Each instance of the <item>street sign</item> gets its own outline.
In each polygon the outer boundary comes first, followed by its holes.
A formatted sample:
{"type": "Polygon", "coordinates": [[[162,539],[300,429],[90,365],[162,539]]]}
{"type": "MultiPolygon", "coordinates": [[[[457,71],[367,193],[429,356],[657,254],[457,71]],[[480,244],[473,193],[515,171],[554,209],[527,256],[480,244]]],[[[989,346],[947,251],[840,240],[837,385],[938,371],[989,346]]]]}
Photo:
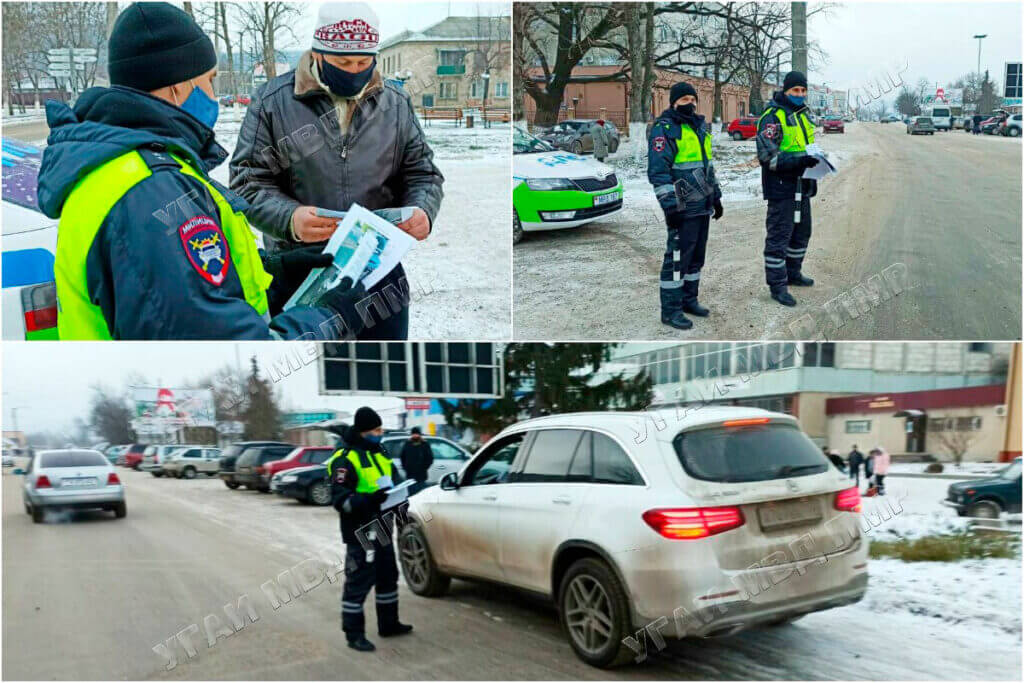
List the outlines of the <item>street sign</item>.
{"type": "Polygon", "coordinates": [[[94,55],[75,55],[74,60],[75,64],[87,64],[96,63],[99,59],[94,55]]]}
{"type": "Polygon", "coordinates": [[[72,53],[76,56],[83,56],[87,57],[90,56],[95,57],[98,51],[94,48],[72,48],[72,53]]]}
{"type": "Polygon", "coordinates": [[[63,55],[66,56],[70,55],[71,53],[69,48],[55,48],[47,51],[47,55],[51,57],[63,55]]]}
{"type": "Polygon", "coordinates": [[[428,398],[405,398],[405,410],[410,411],[429,410],[431,405],[431,400],[428,398]]]}
{"type": "Polygon", "coordinates": [[[70,77],[72,73],[70,69],[59,68],[51,68],[47,71],[49,75],[54,78],[65,78],[70,77]]]}
{"type": "Polygon", "coordinates": [[[55,55],[48,55],[48,59],[50,63],[70,63],[71,59],[71,56],[66,54],[59,54],[55,55]]]}

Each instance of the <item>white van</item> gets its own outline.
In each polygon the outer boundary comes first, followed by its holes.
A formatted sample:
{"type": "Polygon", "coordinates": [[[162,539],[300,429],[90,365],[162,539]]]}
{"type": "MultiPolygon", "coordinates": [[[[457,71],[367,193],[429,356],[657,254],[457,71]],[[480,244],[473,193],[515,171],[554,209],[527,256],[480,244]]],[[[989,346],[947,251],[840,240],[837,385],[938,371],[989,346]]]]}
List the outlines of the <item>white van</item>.
{"type": "Polygon", "coordinates": [[[921,114],[931,117],[934,127],[938,130],[944,130],[948,131],[952,129],[952,112],[950,107],[945,105],[936,105],[925,109],[921,114]]]}

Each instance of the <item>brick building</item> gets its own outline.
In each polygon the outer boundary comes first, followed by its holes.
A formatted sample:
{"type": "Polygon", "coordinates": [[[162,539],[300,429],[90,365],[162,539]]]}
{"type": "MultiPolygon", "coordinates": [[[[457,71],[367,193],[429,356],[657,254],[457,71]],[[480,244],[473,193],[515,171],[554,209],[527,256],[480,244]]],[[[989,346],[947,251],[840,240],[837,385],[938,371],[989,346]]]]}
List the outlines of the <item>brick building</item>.
{"type": "Polygon", "coordinates": [[[384,77],[402,80],[416,107],[480,107],[484,96],[485,75],[490,77],[486,104],[489,109],[510,107],[511,74],[511,38],[509,17],[468,17],[449,17],[421,31],[405,31],[383,42],[378,57],[378,65],[384,77]]]}

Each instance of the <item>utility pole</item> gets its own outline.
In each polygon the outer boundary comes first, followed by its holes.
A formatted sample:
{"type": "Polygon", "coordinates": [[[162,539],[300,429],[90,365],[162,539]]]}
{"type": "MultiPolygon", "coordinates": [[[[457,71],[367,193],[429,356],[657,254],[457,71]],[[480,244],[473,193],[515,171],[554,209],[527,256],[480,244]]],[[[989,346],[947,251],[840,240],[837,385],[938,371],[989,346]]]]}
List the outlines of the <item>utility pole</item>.
{"type": "Polygon", "coordinates": [[[982,45],[982,40],[987,37],[987,34],[977,34],[972,37],[978,40],[978,51],[977,68],[976,73],[981,74],[980,64],[982,45]]]}
{"type": "Polygon", "coordinates": [[[792,49],[791,58],[792,70],[799,71],[807,75],[807,39],[806,2],[791,2],[791,19],[792,49]]]}

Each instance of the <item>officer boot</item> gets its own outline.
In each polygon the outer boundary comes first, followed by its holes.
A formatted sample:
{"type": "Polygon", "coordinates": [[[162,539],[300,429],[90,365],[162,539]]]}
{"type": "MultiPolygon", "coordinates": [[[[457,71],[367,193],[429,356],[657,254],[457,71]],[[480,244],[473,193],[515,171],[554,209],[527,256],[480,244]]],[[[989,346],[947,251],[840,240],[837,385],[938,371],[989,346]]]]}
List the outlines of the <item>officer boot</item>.
{"type": "Polygon", "coordinates": [[[394,595],[393,602],[391,597],[385,597],[390,602],[382,602],[378,599],[376,603],[376,608],[378,623],[378,632],[381,637],[392,637],[406,634],[414,630],[411,625],[404,624],[399,621],[398,614],[397,590],[394,595]]]}
{"type": "Polygon", "coordinates": [[[785,286],[780,288],[773,288],[771,291],[771,298],[783,305],[789,307],[796,306],[796,300],[788,293],[788,289],[785,286]]]}
{"type": "Polygon", "coordinates": [[[690,280],[684,281],[683,290],[683,311],[699,317],[707,317],[710,311],[698,303],[699,280],[690,280]]]}
{"type": "Polygon", "coordinates": [[[355,637],[349,637],[347,642],[349,647],[355,650],[365,652],[371,652],[376,649],[373,643],[365,638],[365,635],[360,635],[355,637]]]}
{"type": "Polygon", "coordinates": [[[661,317],[661,321],[665,324],[680,330],[687,330],[692,328],[693,324],[683,313],[683,305],[681,288],[660,288],[661,317]]]}
{"type": "Polygon", "coordinates": [[[794,273],[796,274],[790,273],[788,276],[788,283],[789,285],[809,287],[814,285],[814,279],[805,276],[799,272],[794,273]]]}

